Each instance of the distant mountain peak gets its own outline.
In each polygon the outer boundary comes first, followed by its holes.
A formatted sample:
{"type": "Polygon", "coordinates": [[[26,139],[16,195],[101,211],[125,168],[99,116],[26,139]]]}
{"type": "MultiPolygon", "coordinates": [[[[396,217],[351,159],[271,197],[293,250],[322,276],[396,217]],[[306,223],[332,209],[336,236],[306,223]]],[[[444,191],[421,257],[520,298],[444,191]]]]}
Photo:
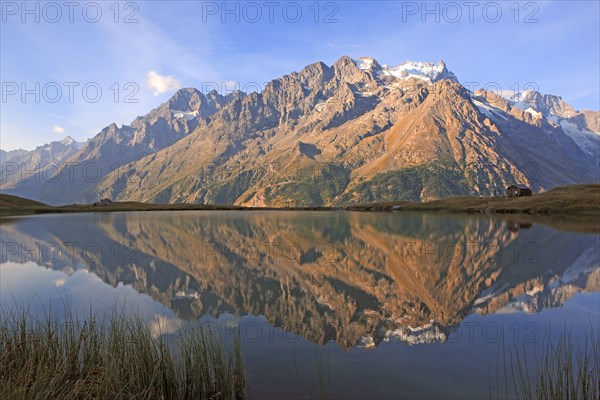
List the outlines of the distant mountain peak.
{"type": "Polygon", "coordinates": [[[366,57],[361,57],[355,60],[354,60],[356,64],[359,69],[373,71],[377,71],[382,69],[381,65],[375,59],[371,57],[365,56],[366,57]]]}
{"type": "Polygon", "coordinates": [[[196,111],[200,104],[206,101],[205,95],[198,90],[194,88],[181,88],[168,100],[167,105],[169,109],[174,110],[196,111]]]}
{"type": "Polygon", "coordinates": [[[514,107],[525,110],[532,109],[546,117],[554,116],[564,118],[569,118],[578,114],[578,111],[564,101],[561,96],[541,93],[535,90],[527,90],[518,92],[508,97],[508,99],[514,107]]]}
{"type": "Polygon", "coordinates": [[[67,146],[75,143],[77,142],[70,136],[68,135],[59,142],[62,144],[67,146]]]}

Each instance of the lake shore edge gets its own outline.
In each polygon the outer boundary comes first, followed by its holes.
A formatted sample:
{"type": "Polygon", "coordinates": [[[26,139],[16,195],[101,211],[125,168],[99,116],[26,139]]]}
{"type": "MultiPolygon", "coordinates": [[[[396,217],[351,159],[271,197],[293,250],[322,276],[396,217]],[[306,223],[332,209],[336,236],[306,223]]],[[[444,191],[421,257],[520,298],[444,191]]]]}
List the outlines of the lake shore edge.
{"type": "Polygon", "coordinates": [[[376,202],[337,207],[331,206],[303,207],[248,207],[232,205],[165,204],[158,204],[138,202],[116,202],[106,205],[78,204],[54,206],[15,196],[0,193],[0,216],[10,216],[59,213],[114,212],[141,211],[338,211],[393,212],[409,211],[414,212],[443,212],[447,213],[529,215],[552,216],[580,216],[595,218],[600,218],[600,185],[591,184],[558,187],[547,192],[525,197],[453,197],[425,202],[403,201],[376,202]]]}

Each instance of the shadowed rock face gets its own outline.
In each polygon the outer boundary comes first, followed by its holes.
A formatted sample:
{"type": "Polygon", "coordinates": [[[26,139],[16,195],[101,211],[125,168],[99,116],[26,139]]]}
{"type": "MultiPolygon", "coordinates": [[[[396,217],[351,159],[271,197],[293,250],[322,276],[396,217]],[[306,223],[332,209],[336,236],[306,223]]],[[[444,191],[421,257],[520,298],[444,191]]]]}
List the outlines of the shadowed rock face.
{"type": "Polygon", "coordinates": [[[443,62],[436,64],[407,62],[396,67],[383,66],[371,58],[352,59],[346,55],[330,66],[319,62],[269,82],[261,93],[244,94],[236,91],[224,97],[215,92],[204,94],[192,89],[181,89],[169,101],[127,126],[110,125],[93,138],[85,148],[64,161],[83,167],[94,162],[94,171],[101,171],[100,176],[85,180],[81,171],[75,171],[76,180],[67,179],[66,166],[58,171],[65,176],[52,182],[36,182],[31,179],[9,187],[7,192],[53,204],[96,200],[98,195],[116,200],[234,204],[254,206],[300,206],[343,205],[361,202],[401,200],[429,200],[458,195],[491,195],[504,192],[505,187],[514,183],[527,184],[537,191],[568,184],[598,182],[598,164],[600,145],[598,112],[574,110],[559,97],[531,91],[518,94],[508,101],[485,91],[469,92],[443,62]]]}
{"type": "Polygon", "coordinates": [[[54,256],[38,254],[37,262],[47,267],[68,272],[85,267],[112,286],[122,282],[174,309],[182,318],[197,318],[205,314],[217,315],[226,311],[241,315],[264,315],[270,323],[320,344],[333,339],[350,348],[369,338],[375,344],[392,336],[411,343],[443,341],[452,328],[472,312],[489,313],[507,307],[532,312],[561,305],[578,291],[600,291],[597,235],[559,232],[541,225],[522,224],[529,229],[514,230],[515,223],[496,219],[455,216],[396,214],[254,212],[250,213],[198,213],[170,212],[114,214],[63,217],[59,225],[50,217],[23,219],[1,224],[0,229],[6,260],[20,262],[32,256],[21,249],[35,249],[38,243],[57,249],[54,256]],[[101,251],[90,255],[72,243],[94,243],[101,251]],[[25,244],[16,250],[6,247],[8,243],[25,244]]]}

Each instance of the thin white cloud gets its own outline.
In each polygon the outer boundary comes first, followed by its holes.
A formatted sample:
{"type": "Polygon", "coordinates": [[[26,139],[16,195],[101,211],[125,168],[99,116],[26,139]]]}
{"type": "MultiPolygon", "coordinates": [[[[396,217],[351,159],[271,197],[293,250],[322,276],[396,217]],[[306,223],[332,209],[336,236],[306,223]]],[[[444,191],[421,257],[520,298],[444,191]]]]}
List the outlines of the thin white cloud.
{"type": "Polygon", "coordinates": [[[30,105],[31,108],[39,111],[45,114],[65,121],[74,124],[89,128],[95,128],[85,123],[84,123],[56,114],[37,107],[31,106],[30,105]]]}
{"type": "Polygon", "coordinates": [[[153,95],[156,96],[172,90],[176,90],[182,87],[180,83],[174,76],[161,75],[155,71],[152,70],[147,73],[147,78],[146,83],[147,87],[153,91],[153,95]]]}
{"type": "MultiPolygon", "coordinates": [[[[173,32],[162,24],[158,25],[152,22],[152,18],[145,17],[144,13],[140,13],[135,15],[139,22],[132,24],[115,24],[112,20],[103,18],[101,27],[106,30],[108,35],[103,37],[103,42],[111,51],[109,56],[112,62],[114,70],[118,71],[119,76],[134,76],[144,66],[151,65],[157,70],[167,67],[181,79],[202,81],[207,79],[213,81],[221,81],[220,71],[204,58],[195,54],[204,54],[213,52],[212,31],[215,27],[210,24],[200,24],[188,29],[189,35],[194,37],[193,41],[184,41],[173,35],[173,32]]],[[[163,11],[174,17],[180,15],[181,11],[172,12],[173,7],[165,6],[160,6],[163,11]]],[[[189,1],[192,13],[199,8],[189,1]]],[[[155,4],[165,4],[159,2],[155,4]]]]}
{"type": "Polygon", "coordinates": [[[54,133],[59,134],[64,134],[65,132],[65,128],[61,126],[55,125],[52,130],[54,133]]]}
{"type": "Polygon", "coordinates": [[[359,44],[349,43],[340,43],[336,41],[334,42],[328,42],[326,43],[327,47],[334,49],[357,49],[361,47],[359,44]]]}

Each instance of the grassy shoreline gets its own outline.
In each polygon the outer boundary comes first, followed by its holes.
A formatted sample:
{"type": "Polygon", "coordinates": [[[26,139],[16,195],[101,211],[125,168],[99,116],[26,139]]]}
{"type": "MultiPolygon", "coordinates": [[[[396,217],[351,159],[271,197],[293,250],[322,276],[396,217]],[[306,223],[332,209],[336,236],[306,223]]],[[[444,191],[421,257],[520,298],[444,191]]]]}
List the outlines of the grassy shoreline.
{"type": "Polygon", "coordinates": [[[52,206],[11,195],[0,194],[0,216],[10,216],[55,213],[108,212],[143,211],[225,210],[236,211],[276,210],[295,211],[329,211],[338,210],[380,212],[401,211],[502,214],[519,214],[551,216],[556,215],[571,215],[600,217],[600,185],[588,184],[559,187],[530,197],[511,198],[501,197],[457,197],[425,202],[398,201],[394,202],[360,204],[344,207],[246,207],[231,205],[162,204],[134,202],[118,202],[105,206],[96,206],[89,204],[78,204],[59,206],[52,206]]]}
{"type": "Polygon", "coordinates": [[[555,215],[559,214],[570,215],[600,215],[600,185],[594,184],[576,185],[559,187],[546,192],[527,197],[510,198],[506,197],[457,197],[425,202],[399,202],[375,203],[353,206],[348,209],[368,211],[391,211],[395,209],[401,211],[433,211],[477,213],[544,215],[555,215]]]}

